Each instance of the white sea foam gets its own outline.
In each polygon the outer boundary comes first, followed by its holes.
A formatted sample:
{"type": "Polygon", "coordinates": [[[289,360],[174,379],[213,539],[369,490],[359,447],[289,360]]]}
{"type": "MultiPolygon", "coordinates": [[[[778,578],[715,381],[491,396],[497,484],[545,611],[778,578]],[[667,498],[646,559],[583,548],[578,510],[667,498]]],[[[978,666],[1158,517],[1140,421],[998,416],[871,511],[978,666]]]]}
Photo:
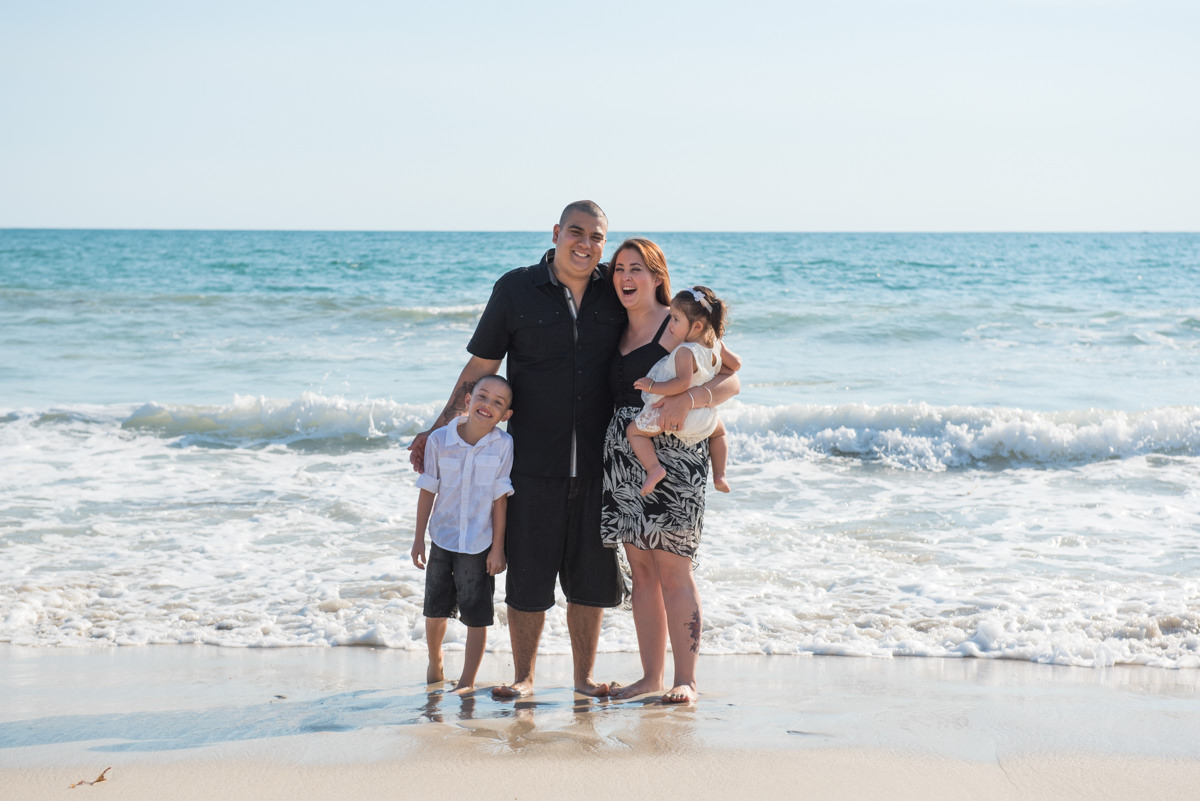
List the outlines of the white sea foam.
{"type": "MultiPolygon", "coordinates": [[[[705,604],[704,652],[1008,658],[1071,665],[1143,664],[1200,668],[1200,543],[1196,537],[1200,478],[1193,407],[1137,413],[1079,412],[1053,414],[916,406],[763,407],[733,404],[726,411],[735,455],[730,496],[711,492],[697,577],[705,604]],[[1048,437],[1045,446],[999,444],[1048,437]]],[[[37,646],[200,642],[245,647],[360,645],[422,649],[422,575],[407,558],[415,512],[415,489],[403,446],[437,406],[307,395],[293,401],[240,396],[227,406],[78,406],[11,413],[0,420],[0,446],[7,468],[0,477],[0,640],[37,646]]],[[[602,648],[633,652],[637,640],[627,611],[607,615],[602,648]]],[[[548,651],[570,651],[563,614],[550,613],[543,645],[548,651]]],[[[509,649],[502,628],[489,643],[496,652],[509,649]]],[[[451,648],[462,642],[462,628],[451,626],[451,648]]],[[[499,621],[503,622],[502,588],[497,594],[499,621]]]]}
{"type": "Polygon", "coordinates": [[[301,440],[372,440],[394,434],[410,436],[424,429],[436,412],[436,404],[407,404],[378,400],[354,400],[305,392],[298,400],[280,400],[257,396],[238,396],[228,406],[199,406],[176,404],[147,403],[132,412],[122,423],[124,429],[154,433],[167,437],[204,438],[240,443],[257,442],[293,442],[301,440]]]}
{"type": "MultiPolygon", "coordinates": [[[[721,410],[732,436],[732,458],[739,463],[761,463],[790,458],[849,457],[896,468],[938,471],[973,466],[1068,465],[1150,454],[1200,456],[1200,406],[1169,407],[1133,412],[1106,410],[1039,412],[1017,409],[969,407],[939,407],[923,404],[818,406],[805,404],[766,406],[732,401],[721,410]]],[[[122,424],[125,429],[181,438],[230,442],[365,441],[389,437],[410,437],[423,429],[436,412],[437,404],[406,404],[382,400],[357,400],[305,392],[297,401],[240,395],[228,406],[199,406],[147,403],[131,413],[122,424]]]]}
{"type": "Polygon", "coordinates": [[[1050,412],[972,407],[937,407],[926,404],[821,406],[801,404],[778,407],[746,405],[734,402],[721,410],[727,426],[735,433],[733,457],[741,461],[760,462],[788,456],[799,457],[817,455],[854,457],[897,468],[942,471],[948,468],[994,464],[1054,465],[1080,463],[1152,453],[1188,455],[1200,455],[1200,406],[1173,407],[1137,412],[1098,410],[1050,412]]]}

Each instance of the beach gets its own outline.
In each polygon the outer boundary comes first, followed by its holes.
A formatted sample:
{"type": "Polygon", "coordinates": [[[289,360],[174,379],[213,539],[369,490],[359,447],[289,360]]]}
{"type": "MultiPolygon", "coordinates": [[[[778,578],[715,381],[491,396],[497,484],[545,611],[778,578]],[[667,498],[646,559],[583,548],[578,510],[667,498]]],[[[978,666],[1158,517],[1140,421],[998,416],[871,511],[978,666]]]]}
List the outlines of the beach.
{"type": "MultiPolygon", "coordinates": [[[[696,707],[578,699],[570,689],[570,642],[559,596],[543,630],[536,695],[514,703],[494,701],[486,687],[512,677],[503,586],[476,696],[462,699],[425,688],[423,575],[409,559],[417,496],[406,447],[440,410],[492,285],[502,271],[534,261],[550,243],[547,233],[78,231],[32,230],[0,233],[1,363],[11,366],[0,395],[0,801],[96,795],[110,799],[543,798],[921,798],[1024,799],[1188,797],[1200,783],[1200,559],[1195,512],[1200,494],[1200,308],[1196,307],[1197,235],[653,234],[669,256],[674,283],[714,286],[733,306],[729,346],[743,357],[742,393],[720,410],[729,432],[732,494],[709,492],[696,577],[705,609],[696,707]]],[[[629,682],[639,676],[636,631],[628,611],[612,611],[602,627],[596,678],[629,682]]],[[[461,657],[463,627],[447,634],[450,670],[461,657]]]]}
{"type": "MultiPolygon", "coordinates": [[[[1200,782],[1200,672],[1128,666],[1096,670],[997,660],[711,655],[701,659],[702,698],[695,706],[665,707],[650,697],[616,703],[577,696],[569,687],[570,657],[550,654],[538,660],[538,692],[514,703],[497,701],[486,690],[506,677],[512,666],[501,655],[486,656],[477,693],[462,699],[423,684],[424,658],[418,652],[373,648],[216,648],[207,646],[132,646],[106,649],[0,647],[0,785],[5,799],[61,798],[75,782],[94,780],[110,767],[104,782],[70,789],[83,796],[127,799],[318,799],[344,796],[357,798],[591,799],[615,796],[727,799],[743,793],[765,798],[1184,798],[1200,782]]],[[[634,678],[636,654],[601,654],[597,674],[602,678],[634,678]]],[[[448,653],[449,671],[461,654],[448,653]]]]}

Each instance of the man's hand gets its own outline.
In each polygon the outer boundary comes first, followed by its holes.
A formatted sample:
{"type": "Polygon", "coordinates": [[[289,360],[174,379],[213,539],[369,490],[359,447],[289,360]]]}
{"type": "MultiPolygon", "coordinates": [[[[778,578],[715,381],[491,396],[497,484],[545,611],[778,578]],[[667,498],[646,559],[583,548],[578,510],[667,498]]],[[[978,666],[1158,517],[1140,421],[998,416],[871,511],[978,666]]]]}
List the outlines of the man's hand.
{"type": "Polygon", "coordinates": [[[427,430],[416,435],[412,442],[408,447],[410,464],[416,472],[420,473],[424,472],[425,445],[431,430],[427,430]]]}

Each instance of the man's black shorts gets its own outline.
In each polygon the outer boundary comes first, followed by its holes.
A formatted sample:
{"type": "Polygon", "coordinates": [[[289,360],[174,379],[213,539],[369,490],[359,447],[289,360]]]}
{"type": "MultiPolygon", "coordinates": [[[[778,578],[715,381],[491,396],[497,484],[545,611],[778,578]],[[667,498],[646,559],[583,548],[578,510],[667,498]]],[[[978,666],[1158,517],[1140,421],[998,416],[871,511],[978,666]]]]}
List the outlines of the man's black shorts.
{"type": "Polygon", "coordinates": [[[600,533],[602,479],[548,478],[512,475],[514,493],[508,500],[506,536],[507,574],[506,603],[517,611],[542,612],[555,604],[555,579],[559,579],[567,602],[584,606],[611,608],[621,603],[623,585],[619,571],[616,551],[602,545],[600,533]]]}
{"type": "Polygon", "coordinates": [[[487,573],[486,563],[488,550],[477,554],[465,554],[445,550],[431,542],[429,557],[426,565],[425,594],[423,613],[425,617],[444,618],[455,617],[456,607],[460,621],[468,627],[490,627],[494,621],[494,597],[495,578],[487,573]]]}

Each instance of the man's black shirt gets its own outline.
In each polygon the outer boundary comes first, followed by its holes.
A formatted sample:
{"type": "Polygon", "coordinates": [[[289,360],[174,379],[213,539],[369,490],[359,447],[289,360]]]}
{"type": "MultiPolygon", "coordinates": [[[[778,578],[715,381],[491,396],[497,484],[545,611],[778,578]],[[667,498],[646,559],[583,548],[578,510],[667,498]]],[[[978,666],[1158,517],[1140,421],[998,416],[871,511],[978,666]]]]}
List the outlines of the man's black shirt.
{"type": "Polygon", "coordinates": [[[551,265],[555,252],[551,248],[537,265],[513,270],[499,278],[467,349],[472,355],[486,359],[507,358],[507,376],[513,387],[513,415],[507,427],[514,440],[514,474],[563,478],[571,475],[572,430],[575,434],[575,476],[594,479],[602,476],[602,453],[605,431],[613,413],[613,400],[607,381],[609,364],[626,324],[626,316],[604,264],[597,268],[582,297],[574,321],[562,286],[552,278],[551,265]]]}

